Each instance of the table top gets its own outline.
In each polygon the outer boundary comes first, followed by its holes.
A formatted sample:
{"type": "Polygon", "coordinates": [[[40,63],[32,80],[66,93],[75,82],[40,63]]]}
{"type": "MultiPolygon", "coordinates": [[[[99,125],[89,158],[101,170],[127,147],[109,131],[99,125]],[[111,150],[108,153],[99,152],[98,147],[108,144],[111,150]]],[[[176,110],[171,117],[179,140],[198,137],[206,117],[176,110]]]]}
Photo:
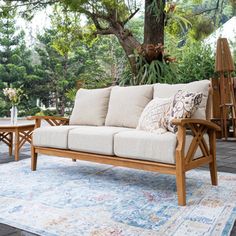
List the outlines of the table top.
{"type": "Polygon", "coordinates": [[[0,119],[0,129],[9,128],[13,128],[28,127],[33,127],[35,125],[34,122],[34,121],[23,120],[19,120],[16,125],[11,124],[10,120],[8,119],[0,119]]]}

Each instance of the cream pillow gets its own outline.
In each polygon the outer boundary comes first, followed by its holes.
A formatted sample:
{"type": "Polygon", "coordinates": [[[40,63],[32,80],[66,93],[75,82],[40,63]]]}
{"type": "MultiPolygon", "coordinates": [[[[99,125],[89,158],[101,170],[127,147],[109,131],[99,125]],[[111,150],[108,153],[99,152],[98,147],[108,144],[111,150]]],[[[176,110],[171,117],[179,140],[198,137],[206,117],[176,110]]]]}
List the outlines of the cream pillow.
{"type": "Polygon", "coordinates": [[[196,93],[179,90],[175,95],[172,102],[170,109],[169,118],[167,123],[168,129],[169,131],[173,132],[177,132],[177,126],[172,124],[172,120],[178,118],[191,118],[197,110],[199,107],[202,101],[203,94],[201,93],[196,93]]]}
{"type": "Polygon", "coordinates": [[[158,134],[167,132],[167,128],[166,130],[167,125],[168,117],[172,100],[171,98],[156,98],[151,101],[148,104],[143,111],[139,120],[138,126],[137,129],[151,132],[160,133],[158,134]]]}
{"type": "Polygon", "coordinates": [[[105,88],[101,89],[79,89],[76,96],[75,103],[70,120],[70,125],[89,125],[100,126],[104,125],[106,116],[107,114],[109,99],[111,90],[111,88],[105,88]]]}
{"type": "Polygon", "coordinates": [[[116,86],[112,88],[109,104],[108,113],[106,119],[105,126],[116,126],[123,127],[136,128],[138,124],[138,121],[140,117],[142,112],[145,107],[153,97],[153,85],[141,85],[143,86],[138,86],[122,87],[116,86]]]}
{"type": "Polygon", "coordinates": [[[158,97],[161,98],[167,98],[175,95],[179,90],[190,91],[196,93],[201,93],[203,94],[202,99],[202,101],[199,107],[195,113],[194,113],[192,118],[201,119],[206,119],[206,110],[208,97],[209,91],[210,81],[208,80],[202,80],[200,81],[196,81],[184,84],[163,84],[159,83],[154,85],[154,98],[158,97]]]}

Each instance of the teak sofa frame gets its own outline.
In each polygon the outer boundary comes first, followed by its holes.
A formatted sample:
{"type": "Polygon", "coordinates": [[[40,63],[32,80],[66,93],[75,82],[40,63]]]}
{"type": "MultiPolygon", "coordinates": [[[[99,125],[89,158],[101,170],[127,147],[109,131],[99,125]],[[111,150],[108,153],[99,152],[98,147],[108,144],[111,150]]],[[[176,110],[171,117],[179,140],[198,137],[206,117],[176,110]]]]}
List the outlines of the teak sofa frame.
{"type": "MultiPolygon", "coordinates": [[[[87,153],[61,149],[43,147],[33,146],[31,148],[31,165],[32,171],[36,170],[38,154],[52,155],[55,156],[72,158],[73,161],[82,160],[112,165],[159,172],[162,173],[176,175],[176,180],[178,200],[178,204],[183,206],[186,205],[186,186],[185,173],[190,170],[209,163],[209,166],[212,185],[217,185],[217,176],[216,153],[216,131],[220,131],[219,126],[207,120],[195,119],[177,119],[172,122],[178,126],[177,140],[178,142],[176,149],[176,164],[165,164],[156,162],[110,156],[87,153]],[[186,134],[192,131],[193,139],[186,154],[185,152],[185,146],[186,134]],[[195,160],[193,157],[198,147],[200,147],[203,156],[195,160]],[[207,132],[209,136],[209,144],[210,148],[209,149],[204,136],[207,132]]],[[[27,118],[35,121],[35,128],[40,127],[42,119],[53,126],[64,125],[69,125],[69,119],[60,117],[40,116],[35,116],[27,118]]]]}

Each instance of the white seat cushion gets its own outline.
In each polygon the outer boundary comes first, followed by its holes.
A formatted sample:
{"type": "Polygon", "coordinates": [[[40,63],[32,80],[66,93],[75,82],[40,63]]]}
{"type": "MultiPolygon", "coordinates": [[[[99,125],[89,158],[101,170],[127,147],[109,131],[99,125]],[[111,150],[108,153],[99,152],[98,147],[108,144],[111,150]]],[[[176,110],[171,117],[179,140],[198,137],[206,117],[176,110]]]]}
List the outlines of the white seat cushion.
{"type": "Polygon", "coordinates": [[[70,118],[70,125],[90,125],[99,126],[104,125],[106,116],[107,114],[109,99],[111,90],[111,88],[104,88],[102,89],[82,89],[78,90],[75,101],[75,106],[74,106],[72,114],[70,118]]]}
{"type": "Polygon", "coordinates": [[[69,149],[77,151],[93,153],[99,154],[110,155],[114,155],[114,135],[121,132],[130,130],[132,129],[117,127],[107,127],[103,126],[99,127],[85,126],[81,126],[77,128],[70,131],[69,134],[68,139],[68,143],[69,149]]]}
{"type": "Polygon", "coordinates": [[[70,130],[79,127],[77,126],[50,126],[48,127],[43,127],[35,129],[33,133],[33,145],[35,146],[48,147],[64,149],[68,149],[68,134],[70,130]]]}
{"type": "Polygon", "coordinates": [[[210,81],[208,80],[203,80],[199,81],[195,81],[190,83],[184,84],[164,84],[158,83],[154,85],[154,98],[158,97],[159,98],[168,98],[174,96],[178,91],[179,90],[187,91],[188,92],[201,93],[203,94],[202,101],[199,107],[195,113],[193,114],[192,118],[201,119],[206,119],[206,111],[208,95],[209,91],[210,81]]]}
{"type": "MultiPolygon", "coordinates": [[[[167,132],[163,134],[157,134],[144,131],[135,130],[133,131],[129,131],[116,134],[114,140],[114,152],[116,156],[137,159],[145,160],[164,163],[171,164],[175,164],[175,154],[177,142],[177,138],[175,134],[171,132],[167,132]]],[[[192,135],[187,135],[186,140],[185,152],[187,153],[187,151],[192,139],[192,135]]],[[[200,148],[198,148],[196,153],[195,158],[202,156],[200,148]]]]}
{"type": "Polygon", "coordinates": [[[105,123],[106,126],[116,126],[123,127],[136,128],[140,117],[142,112],[145,107],[153,97],[153,85],[143,85],[139,86],[121,87],[117,86],[113,87],[111,92],[109,104],[108,111],[105,123]]]}

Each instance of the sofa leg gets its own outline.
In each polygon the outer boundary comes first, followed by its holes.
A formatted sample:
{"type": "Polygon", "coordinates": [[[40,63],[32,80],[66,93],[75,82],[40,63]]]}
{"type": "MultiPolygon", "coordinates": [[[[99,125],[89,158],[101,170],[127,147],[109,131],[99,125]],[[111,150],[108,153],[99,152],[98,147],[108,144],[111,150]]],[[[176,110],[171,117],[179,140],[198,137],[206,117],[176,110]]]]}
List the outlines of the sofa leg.
{"type": "Polygon", "coordinates": [[[212,160],[212,161],[213,162],[209,163],[209,167],[210,171],[211,181],[212,185],[213,185],[217,186],[218,184],[217,170],[216,157],[217,156],[213,155],[212,160]]]}
{"type": "Polygon", "coordinates": [[[37,164],[37,157],[38,155],[35,151],[35,149],[32,145],[31,147],[31,170],[34,171],[36,170],[37,164]]]}
{"type": "Polygon", "coordinates": [[[217,170],[216,153],[216,135],[215,131],[211,131],[213,132],[210,132],[209,136],[210,142],[210,152],[212,156],[212,162],[209,163],[209,167],[210,171],[211,181],[212,185],[218,185],[217,170]]]}
{"type": "Polygon", "coordinates": [[[187,205],[186,204],[186,187],[185,172],[180,172],[178,173],[177,171],[176,176],[176,181],[177,191],[178,201],[178,205],[183,206],[187,205]]]}
{"type": "Polygon", "coordinates": [[[72,159],[73,162],[76,162],[76,159],[72,159]]]}
{"type": "Polygon", "coordinates": [[[215,161],[214,161],[210,163],[209,166],[211,178],[211,181],[212,185],[218,186],[216,185],[218,185],[217,174],[217,167],[215,161]]]}

